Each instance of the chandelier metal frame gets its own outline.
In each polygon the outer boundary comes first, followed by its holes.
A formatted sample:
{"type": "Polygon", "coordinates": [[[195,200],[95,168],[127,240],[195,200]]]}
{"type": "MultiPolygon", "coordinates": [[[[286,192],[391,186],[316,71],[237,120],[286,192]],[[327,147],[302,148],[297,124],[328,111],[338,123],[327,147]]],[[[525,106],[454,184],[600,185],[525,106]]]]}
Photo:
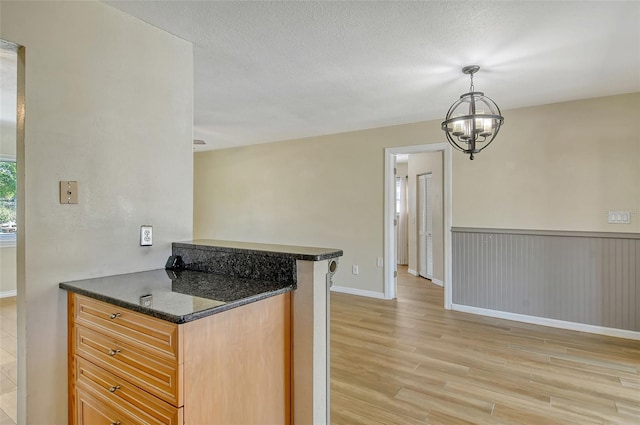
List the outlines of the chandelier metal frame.
{"type": "Polygon", "coordinates": [[[441,124],[441,128],[445,131],[448,142],[456,149],[470,155],[470,160],[474,160],[474,155],[480,152],[490,145],[497,135],[504,122],[504,118],[497,104],[483,93],[474,91],[473,76],[481,68],[477,65],[470,65],[462,68],[462,72],[470,76],[470,91],[464,94],[449,108],[445,120],[441,124]]]}

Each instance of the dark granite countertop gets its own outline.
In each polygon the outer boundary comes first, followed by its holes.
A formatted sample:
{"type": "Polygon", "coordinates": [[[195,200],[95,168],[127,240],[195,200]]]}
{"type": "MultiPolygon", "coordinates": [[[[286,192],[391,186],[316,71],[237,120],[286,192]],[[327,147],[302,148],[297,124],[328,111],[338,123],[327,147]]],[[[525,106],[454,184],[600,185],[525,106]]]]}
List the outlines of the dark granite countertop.
{"type": "Polygon", "coordinates": [[[173,242],[173,248],[195,248],[209,251],[230,252],[248,254],[252,254],[269,255],[297,260],[318,261],[339,257],[343,255],[343,251],[338,249],[294,246],[271,244],[215,240],[205,239],[180,242],[173,242]]]}
{"type": "Polygon", "coordinates": [[[60,288],[155,317],[175,323],[184,323],[287,292],[296,288],[291,284],[243,278],[189,270],[176,271],[160,269],[149,271],[60,283],[60,288]],[[152,306],[146,307],[141,305],[141,297],[152,294],[152,306]]]}

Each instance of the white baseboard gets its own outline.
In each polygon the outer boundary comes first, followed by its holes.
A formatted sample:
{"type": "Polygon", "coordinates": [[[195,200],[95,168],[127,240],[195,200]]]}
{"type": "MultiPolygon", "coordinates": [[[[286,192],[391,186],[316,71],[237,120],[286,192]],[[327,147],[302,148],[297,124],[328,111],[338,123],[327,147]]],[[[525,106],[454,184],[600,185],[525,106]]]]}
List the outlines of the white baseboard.
{"type": "Polygon", "coordinates": [[[451,309],[457,311],[504,319],[539,325],[603,335],[636,340],[640,340],[640,332],[621,329],[611,328],[554,319],[507,312],[457,304],[452,304],[451,309]]]}
{"type": "Polygon", "coordinates": [[[0,292],[0,298],[16,297],[17,295],[17,290],[11,290],[9,291],[4,291],[0,292]]]}
{"type": "Polygon", "coordinates": [[[434,278],[431,279],[431,280],[433,284],[435,284],[441,287],[445,286],[444,285],[444,282],[441,280],[434,278]]]}
{"type": "Polygon", "coordinates": [[[382,299],[386,299],[384,293],[353,288],[333,285],[331,288],[331,291],[335,292],[348,294],[367,297],[371,298],[382,299]]]}
{"type": "MultiPolygon", "coordinates": [[[[427,277],[431,282],[437,285],[442,287],[444,286],[444,282],[441,280],[431,277],[427,277]]],[[[412,269],[408,269],[408,273],[414,276],[419,276],[418,272],[412,269]]]]}

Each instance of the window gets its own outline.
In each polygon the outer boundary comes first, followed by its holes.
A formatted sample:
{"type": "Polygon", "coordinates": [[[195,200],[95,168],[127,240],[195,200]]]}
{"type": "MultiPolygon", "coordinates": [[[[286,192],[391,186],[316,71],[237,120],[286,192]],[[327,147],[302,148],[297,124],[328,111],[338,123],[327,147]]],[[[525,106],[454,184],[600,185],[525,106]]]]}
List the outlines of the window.
{"type": "Polygon", "coordinates": [[[15,245],[17,225],[16,224],[16,203],[17,175],[15,157],[9,156],[0,156],[0,246],[15,245]]]}

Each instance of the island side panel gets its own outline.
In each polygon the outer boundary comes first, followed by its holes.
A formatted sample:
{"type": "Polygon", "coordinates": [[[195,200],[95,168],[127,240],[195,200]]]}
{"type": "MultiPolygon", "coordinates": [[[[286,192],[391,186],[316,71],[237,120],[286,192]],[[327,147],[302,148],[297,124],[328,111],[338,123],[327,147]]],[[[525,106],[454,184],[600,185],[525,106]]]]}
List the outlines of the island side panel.
{"type": "Polygon", "coordinates": [[[329,302],[326,277],[329,268],[326,261],[309,261],[297,260],[297,290],[292,294],[293,346],[293,423],[297,425],[328,425],[330,420],[329,407],[329,388],[328,383],[330,375],[329,364],[328,338],[329,334],[329,319],[328,310],[329,302]]]}
{"type": "Polygon", "coordinates": [[[180,325],[184,350],[184,394],[185,400],[184,425],[262,424],[267,423],[290,425],[291,421],[291,294],[286,293],[180,325]]]}

